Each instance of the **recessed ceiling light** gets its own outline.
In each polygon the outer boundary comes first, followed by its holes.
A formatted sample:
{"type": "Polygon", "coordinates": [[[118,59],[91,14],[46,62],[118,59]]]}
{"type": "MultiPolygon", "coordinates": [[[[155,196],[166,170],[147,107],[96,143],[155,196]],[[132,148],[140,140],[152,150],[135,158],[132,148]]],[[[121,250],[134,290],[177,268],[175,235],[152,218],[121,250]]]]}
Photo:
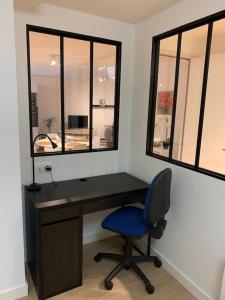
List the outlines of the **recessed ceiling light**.
{"type": "Polygon", "coordinates": [[[49,54],[50,60],[50,64],[51,66],[55,66],[60,64],[60,55],[55,54],[51,54],[50,56],[49,54]]]}

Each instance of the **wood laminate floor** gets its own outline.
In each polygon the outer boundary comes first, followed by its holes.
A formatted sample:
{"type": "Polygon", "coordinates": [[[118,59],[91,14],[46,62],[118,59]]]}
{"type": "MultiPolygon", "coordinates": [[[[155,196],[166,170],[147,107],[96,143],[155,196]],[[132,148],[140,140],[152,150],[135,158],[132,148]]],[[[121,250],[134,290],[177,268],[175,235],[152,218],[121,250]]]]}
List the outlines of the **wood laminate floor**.
{"type": "MultiPolygon", "coordinates": [[[[120,237],[117,236],[112,238],[99,241],[84,246],[83,269],[83,286],[51,298],[51,300],[122,300],[185,300],[196,300],[185,288],[162,267],[159,269],[155,268],[153,264],[148,262],[138,264],[143,271],[144,271],[155,287],[155,293],[152,295],[147,294],[144,286],[141,280],[130,270],[122,270],[113,280],[114,288],[110,291],[105,290],[104,285],[104,279],[115,266],[116,262],[106,260],[96,263],[93,258],[97,252],[111,252],[119,253],[123,242],[120,237]]],[[[37,300],[37,298],[31,279],[28,272],[29,294],[30,295],[20,300],[37,300]]]]}

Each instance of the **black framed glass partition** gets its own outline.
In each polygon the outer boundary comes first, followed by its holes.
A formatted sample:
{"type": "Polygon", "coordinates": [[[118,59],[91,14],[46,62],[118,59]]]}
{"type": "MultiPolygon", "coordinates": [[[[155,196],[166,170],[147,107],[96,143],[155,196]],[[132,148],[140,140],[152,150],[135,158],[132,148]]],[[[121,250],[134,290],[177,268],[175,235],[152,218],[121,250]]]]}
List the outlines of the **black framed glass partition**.
{"type": "Polygon", "coordinates": [[[119,107],[121,60],[121,42],[39,27],[27,24],[28,73],[29,95],[31,155],[37,156],[114,150],[118,150],[119,107]],[[47,134],[57,144],[57,148],[53,149],[49,140],[41,137],[36,141],[33,152],[32,142],[39,133],[47,134]]]}
{"type": "Polygon", "coordinates": [[[149,110],[146,150],[147,155],[215,177],[225,179],[225,96],[223,85],[223,79],[225,75],[225,11],[223,11],[182,26],[154,37],[153,36],[149,110]]]}

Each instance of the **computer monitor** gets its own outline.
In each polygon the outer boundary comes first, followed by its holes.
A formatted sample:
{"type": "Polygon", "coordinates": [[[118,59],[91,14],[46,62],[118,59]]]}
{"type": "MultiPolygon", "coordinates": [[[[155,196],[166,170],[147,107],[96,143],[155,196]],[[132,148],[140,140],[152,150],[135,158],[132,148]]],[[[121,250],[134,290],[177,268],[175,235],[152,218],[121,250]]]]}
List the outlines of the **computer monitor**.
{"type": "Polygon", "coordinates": [[[76,115],[69,115],[68,118],[68,129],[84,128],[88,128],[88,116],[76,115]]]}

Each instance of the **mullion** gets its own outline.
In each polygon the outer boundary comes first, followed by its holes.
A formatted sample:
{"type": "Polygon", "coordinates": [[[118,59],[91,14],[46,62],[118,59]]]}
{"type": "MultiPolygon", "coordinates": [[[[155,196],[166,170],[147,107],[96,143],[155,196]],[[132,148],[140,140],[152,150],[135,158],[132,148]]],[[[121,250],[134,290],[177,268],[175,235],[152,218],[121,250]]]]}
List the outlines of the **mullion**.
{"type": "Polygon", "coordinates": [[[62,36],[60,36],[60,76],[61,94],[61,139],[62,149],[62,153],[65,153],[65,118],[64,111],[65,113],[64,106],[64,37],[62,36]]]}
{"type": "Polygon", "coordinates": [[[195,163],[195,167],[199,169],[199,163],[201,148],[202,137],[204,118],[205,106],[206,98],[207,86],[208,76],[210,57],[211,50],[211,46],[213,27],[213,22],[210,22],[208,28],[207,43],[206,47],[205,60],[202,89],[201,102],[199,118],[198,134],[197,141],[196,150],[195,163]]]}
{"type": "Polygon", "coordinates": [[[34,140],[33,133],[33,129],[32,124],[33,120],[32,107],[32,97],[31,80],[31,69],[30,48],[30,32],[27,27],[26,37],[27,35],[27,61],[28,79],[28,83],[29,101],[29,116],[30,134],[30,141],[31,157],[35,156],[33,144],[33,138],[34,140]]]}
{"type": "Polygon", "coordinates": [[[178,36],[177,50],[176,63],[175,75],[174,86],[173,106],[172,114],[171,129],[170,136],[170,140],[169,157],[171,160],[173,152],[174,134],[175,126],[176,113],[177,99],[178,89],[179,77],[180,61],[181,49],[182,37],[182,33],[179,33],[178,36]]]}
{"type": "Polygon", "coordinates": [[[93,73],[94,69],[93,65],[94,55],[94,48],[92,40],[90,43],[90,77],[89,98],[89,151],[92,151],[92,146],[93,124],[93,73]]]}
{"type": "Polygon", "coordinates": [[[155,119],[156,106],[157,96],[158,76],[159,62],[160,42],[160,40],[154,40],[153,38],[152,50],[152,54],[151,75],[150,93],[149,112],[148,110],[149,115],[148,124],[149,124],[148,128],[147,141],[147,152],[152,153],[153,153],[154,139],[155,119]]]}
{"type": "Polygon", "coordinates": [[[120,86],[120,78],[121,60],[121,46],[116,46],[116,59],[115,74],[116,78],[115,83],[114,102],[114,141],[113,148],[117,149],[118,147],[118,139],[119,121],[119,109],[116,109],[117,107],[119,108],[119,104],[120,86]]]}

